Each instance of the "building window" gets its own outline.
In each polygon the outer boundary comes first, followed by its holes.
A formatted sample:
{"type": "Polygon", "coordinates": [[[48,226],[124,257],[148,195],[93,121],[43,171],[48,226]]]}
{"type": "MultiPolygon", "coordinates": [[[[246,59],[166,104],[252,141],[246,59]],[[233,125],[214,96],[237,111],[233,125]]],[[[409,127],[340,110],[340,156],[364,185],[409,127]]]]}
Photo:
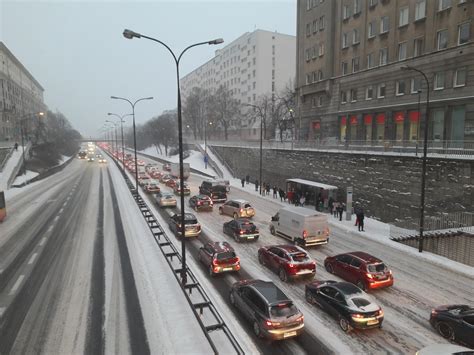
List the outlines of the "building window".
{"type": "Polygon", "coordinates": [[[402,42],[404,43],[399,43],[398,50],[398,59],[399,61],[404,60],[407,58],[407,42],[402,42]]]}
{"type": "Polygon", "coordinates": [[[318,79],[319,81],[323,80],[323,74],[322,70],[319,70],[318,73],[318,79]]]}
{"type": "Polygon", "coordinates": [[[451,0],[439,0],[439,11],[445,10],[446,9],[450,7],[451,7],[451,0]]]}
{"type": "Polygon", "coordinates": [[[382,48],[381,50],[380,48],[379,59],[379,65],[386,65],[388,62],[388,48],[382,48]]]}
{"type": "Polygon", "coordinates": [[[418,94],[421,89],[421,78],[417,78],[419,77],[411,79],[411,93],[414,94],[418,94]]]}
{"type": "Polygon", "coordinates": [[[359,14],[361,11],[361,0],[354,0],[354,15],[359,14]]]}
{"type": "Polygon", "coordinates": [[[253,82],[253,89],[256,89],[256,82],[253,82]]]}
{"type": "Polygon", "coordinates": [[[433,111],[433,128],[432,130],[433,134],[432,139],[438,141],[443,139],[444,133],[443,135],[444,127],[444,109],[437,109],[433,111]]]}
{"type": "Polygon", "coordinates": [[[368,86],[366,89],[366,100],[370,100],[373,99],[373,86],[368,86]]]}
{"type": "Polygon", "coordinates": [[[346,75],[348,72],[348,63],[346,62],[342,62],[341,69],[342,67],[341,72],[342,70],[342,75],[346,75]]]}
{"type": "Polygon", "coordinates": [[[386,91],[386,87],[384,83],[382,83],[378,85],[378,98],[384,98],[385,96],[386,91]]]}
{"type": "Polygon", "coordinates": [[[272,45],[272,55],[275,55],[275,45],[272,45]]]}
{"type": "Polygon", "coordinates": [[[415,6],[415,21],[425,18],[426,14],[426,0],[417,0],[415,6]]]}
{"type": "Polygon", "coordinates": [[[343,103],[343,104],[347,102],[347,93],[345,91],[341,91],[341,103],[343,103]]]}
{"type": "Polygon", "coordinates": [[[323,56],[325,51],[325,48],[324,43],[320,43],[319,48],[319,56],[323,56]]]}
{"type": "Polygon", "coordinates": [[[306,9],[307,11],[311,9],[311,0],[306,0],[306,9]]]}
{"type": "Polygon", "coordinates": [[[445,73],[443,72],[437,72],[439,73],[435,73],[435,77],[434,90],[440,90],[444,89],[445,85],[445,73]]]}
{"type": "Polygon", "coordinates": [[[308,38],[311,34],[311,24],[307,23],[309,24],[306,24],[306,35],[308,38]]]}
{"type": "Polygon", "coordinates": [[[466,75],[467,71],[466,68],[460,68],[455,71],[454,80],[454,87],[461,87],[466,85],[466,75]]]}
{"type": "Polygon", "coordinates": [[[404,95],[406,92],[406,88],[405,81],[401,80],[402,81],[397,81],[396,94],[397,96],[404,95]]]}
{"type": "Polygon", "coordinates": [[[343,8],[343,20],[344,20],[348,19],[351,15],[350,10],[350,5],[344,5],[343,8]]]}
{"type": "Polygon", "coordinates": [[[317,58],[317,49],[315,45],[312,49],[312,58],[315,59],[317,58]]]}
{"type": "Polygon", "coordinates": [[[468,22],[461,24],[458,27],[458,45],[461,45],[466,43],[469,42],[470,36],[470,23],[468,22]]]}
{"type": "Polygon", "coordinates": [[[319,20],[319,29],[320,31],[324,30],[325,24],[325,17],[323,16],[321,16],[319,20]]]}
{"type": "Polygon", "coordinates": [[[310,55],[310,49],[306,49],[305,54],[306,52],[306,61],[310,61],[311,58],[310,57],[311,53],[310,55]]]}
{"type": "Polygon", "coordinates": [[[354,73],[360,70],[359,67],[359,57],[354,57],[356,58],[352,58],[352,72],[354,73]]]}
{"type": "Polygon", "coordinates": [[[352,40],[353,45],[356,44],[360,43],[360,34],[358,29],[354,29],[353,32],[353,42],[352,40]]]}
{"type": "Polygon", "coordinates": [[[312,30],[313,34],[316,33],[317,33],[318,27],[318,22],[315,18],[315,20],[313,20],[312,26],[312,30]]]}
{"type": "Polygon", "coordinates": [[[308,74],[306,76],[306,83],[307,85],[310,84],[311,80],[311,76],[312,75],[308,74]]]}
{"type": "Polygon", "coordinates": [[[312,74],[312,81],[313,83],[317,81],[317,74],[318,73],[314,72],[312,74]]]}
{"type": "Polygon", "coordinates": [[[384,16],[381,18],[380,29],[380,33],[383,34],[388,32],[389,30],[389,18],[388,16],[384,16]]]}
{"type": "Polygon", "coordinates": [[[407,25],[408,25],[409,13],[409,8],[407,7],[403,7],[405,8],[400,8],[399,13],[399,27],[401,27],[407,25]]]}
{"type": "Polygon", "coordinates": [[[373,53],[369,53],[367,56],[367,68],[369,69],[373,67],[374,67],[374,55],[373,53]]]}
{"type": "Polygon", "coordinates": [[[437,34],[437,49],[439,50],[446,49],[448,46],[448,30],[439,30],[437,34]]]}
{"type": "Polygon", "coordinates": [[[323,104],[323,96],[319,96],[318,99],[318,105],[320,108],[323,104]]]}
{"type": "Polygon", "coordinates": [[[343,33],[342,36],[342,47],[343,49],[348,47],[348,35],[347,33],[343,33]]]}
{"type": "Polygon", "coordinates": [[[419,56],[423,54],[423,38],[417,38],[415,39],[414,40],[414,54],[413,52],[414,57],[415,57],[419,56]]]}
{"type": "Polygon", "coordinates": [[[357,89],[351,89],[350,94],[351,103],[352,102],[356,102],[357,100],[357,89]]]}
{"type": "Polygon", "coordinates": [[[375,21],[368,23],[368,38],[371,38],[375,37],[376,33],[375,28],[376,28],[376,24],[375,21]]]}
{"type": "Polygon", "coordinates": [[[369,0],[369,7],[374,7],[378,2],[378,0],[369,0]]]}

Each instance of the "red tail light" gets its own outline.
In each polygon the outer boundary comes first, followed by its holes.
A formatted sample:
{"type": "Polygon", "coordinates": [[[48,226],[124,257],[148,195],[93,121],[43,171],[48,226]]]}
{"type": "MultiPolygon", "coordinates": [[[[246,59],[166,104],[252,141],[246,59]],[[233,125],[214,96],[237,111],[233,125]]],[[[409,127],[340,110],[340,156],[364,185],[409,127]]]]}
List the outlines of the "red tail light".
{"type": "Polygon", "coordinates": [[[244,232],[245,231],[241,230],[240,229],[239,234],[244,234],[244,232]]]}
{"type": "Polygon", "coordinates": [[[302,315],[295,321],[299,322],[303,322],[304,320],[304,315],[302,315]]]}
{"type": "Polygon", "coordinates": [[[303,230],[302,237],[303,235],[303,239],[305,239],[307,236],[307,231],[305,230],[303,230]]]}
{"type": "Polygon", "coordinates": [[[290,263],[288,265],[289,268],[293,268],[296,266],[294,264],[290,263]]]}
{"type": "Polygon", "coordinates": [[[273,322],[269,320],[266,320],[265,322],[265,326],[268,328],[272,328],[280,326],[281,323],[279,322],[273,322]]]}
{"type": "Polygon", "coordinates": [[[240,213],[242,214],[244,210],[242,209],[240,209],[240,213]]]}
{"type": "Polygon", "coordinates": [[[197,205],[201,205],[201,201],[199,201],[198,200],[197,205]]]}
{"type": "Polygon", "coordinates": [[[214,259],[213,258],[212,263],[214,266],[218,265],[218,263],[216,259],[214,259]]]}

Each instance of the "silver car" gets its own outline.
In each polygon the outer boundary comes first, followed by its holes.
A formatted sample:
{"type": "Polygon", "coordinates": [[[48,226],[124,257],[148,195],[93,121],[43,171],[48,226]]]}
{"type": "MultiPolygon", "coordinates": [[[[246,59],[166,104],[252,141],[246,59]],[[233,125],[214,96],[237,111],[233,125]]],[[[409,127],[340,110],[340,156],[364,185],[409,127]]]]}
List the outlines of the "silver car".
{"type": "Polygon", "coordinates": [[[155,200],[159,207],[176,207],[177,205],[177,201],[174,195],[173,194],[164,192],[165,193],[159,193],[155,195],[155,200]]]}
{"type": "Polygon", "coordinates": [[[251,206],[249,202],[241,199],[236,199],[232,200],[229,200],[219,207],[219,214],[226,214],[233,217],[234,219],[243,218],[250,218],[255,216],[255,209],[251,206]]]}

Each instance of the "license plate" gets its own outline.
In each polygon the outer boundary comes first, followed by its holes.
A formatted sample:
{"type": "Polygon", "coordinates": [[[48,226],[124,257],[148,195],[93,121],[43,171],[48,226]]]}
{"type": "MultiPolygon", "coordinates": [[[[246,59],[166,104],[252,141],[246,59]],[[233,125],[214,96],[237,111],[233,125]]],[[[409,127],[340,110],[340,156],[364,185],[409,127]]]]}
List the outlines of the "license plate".
{"type": "Polygon", "coordinates": [[[284,333],[284,338],[290,337],[292,336],[296,336],[297,332],[295,331],[290,331],[292,332],[288,332],[284,333]]]}
{"type": "Polygon", "coordinates": [[[226,267],[228,268],[223,268],[223,271],[230,271],[234,270],[230,267],[226,267]]]}
{"type": "Polygon", "coordinates": [[[247,239],[254,239],[254,236],[247,236],[247,239]]]}
{"type": "Polygon", "coordinates": [[[369,320],[367,323],[367,325],[374,325],[379,323],[380,322],[376,319],[374,320],[369,320]]]}
{"type": "Polygon", "coordinates": [[[204,202],[206,203],[203,203],[203,206],[208,206],[208,202],[204,202]]]}

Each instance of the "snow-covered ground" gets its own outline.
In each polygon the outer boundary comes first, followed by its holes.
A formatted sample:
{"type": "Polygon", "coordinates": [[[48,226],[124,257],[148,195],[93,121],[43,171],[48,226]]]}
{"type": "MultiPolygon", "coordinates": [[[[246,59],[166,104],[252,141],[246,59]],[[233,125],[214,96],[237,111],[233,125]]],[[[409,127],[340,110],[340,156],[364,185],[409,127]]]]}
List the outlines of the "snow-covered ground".
{"type": "Polygon", "coordinates": [[[26,173],[16,177],[12,185],[19,185],[39,175],[39,173],[33,171],[27,170],[26,173]]]}
{"type": "Polygon", "coordinates": [[[18,150],[13,150],[13,152],[10,157],[7,161],[3,169],[0,173],[0,191],[6,190],[8,181],[12,174],[12,173],[18,164],[22,156],[22,147],[20,146],[19,145],[18,150]]]}

